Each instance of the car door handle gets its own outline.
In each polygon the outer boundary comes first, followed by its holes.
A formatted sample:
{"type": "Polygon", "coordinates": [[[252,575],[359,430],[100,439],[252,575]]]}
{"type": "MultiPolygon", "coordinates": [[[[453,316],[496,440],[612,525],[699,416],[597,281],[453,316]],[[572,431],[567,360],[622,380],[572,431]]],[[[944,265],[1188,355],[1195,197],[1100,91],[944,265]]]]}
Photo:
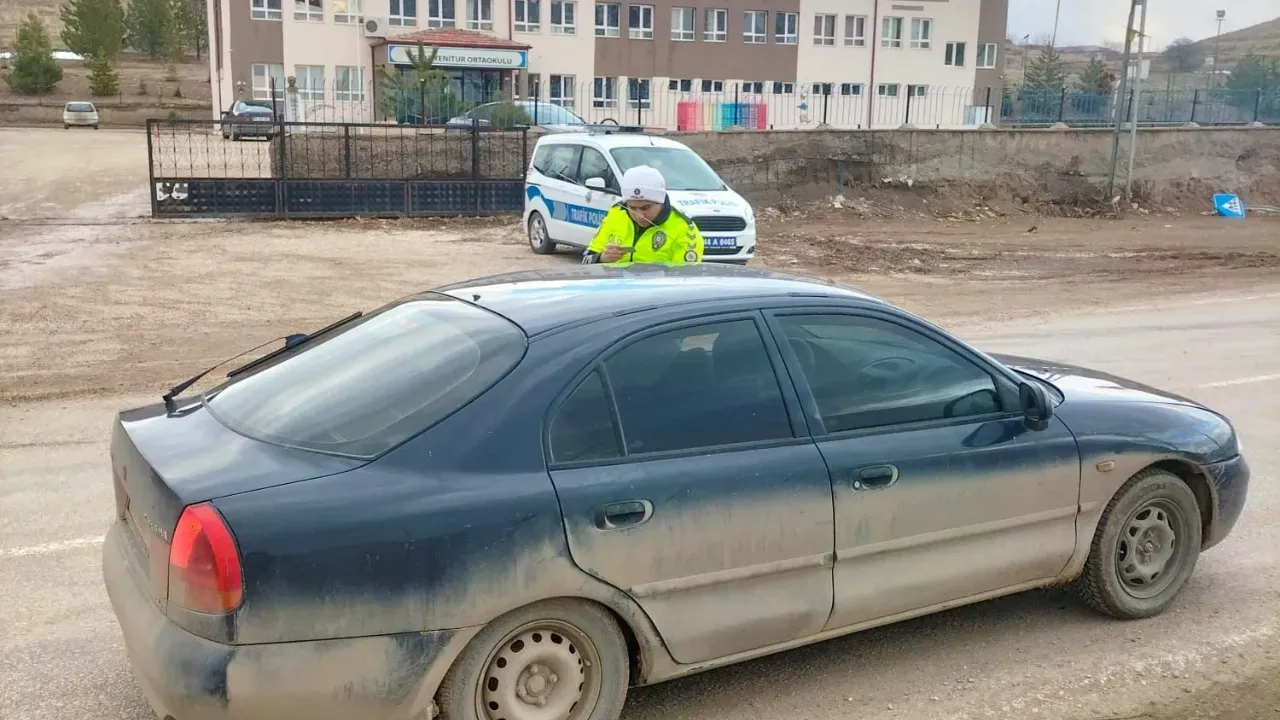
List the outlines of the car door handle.
{"type": "Polygon", "coordinates": [[[897,466],[885,464],[863,468],[855,471],[852,485],[854,490],[870,490],[886,488],[896,483],[899,477],[899,472],[897,466]]]}
{"type": "Polygon", "coordinates": [[[630,500],[606,505],[600,508],[596,515],[595,524],[600,530],[615,530],[639,526],[647,521],[653,516],[653,504],[647,500],[630,500]]]}

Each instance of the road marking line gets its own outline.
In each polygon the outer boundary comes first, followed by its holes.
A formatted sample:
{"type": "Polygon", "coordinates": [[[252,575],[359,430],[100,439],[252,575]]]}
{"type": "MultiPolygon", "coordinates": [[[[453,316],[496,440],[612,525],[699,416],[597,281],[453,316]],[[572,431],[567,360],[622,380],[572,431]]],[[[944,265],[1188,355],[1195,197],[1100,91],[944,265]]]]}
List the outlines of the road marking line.
{"type": "Polygon", "coordinates": [[[81,538],[38,545],[12,548],[0,549],[0,558],[21,557],[53,553],[68,549],[98,544],[104,541],[103,536],[81,538]]]}
{"type": "Polygon", "coordinates": [[[1240,378],[1231,380],[1220,381],[1203,384],[1197,387],[1203,388],[1224,387],[1270,381],[1280,379],[1280,374],[1270,374],[1240,378]]]}

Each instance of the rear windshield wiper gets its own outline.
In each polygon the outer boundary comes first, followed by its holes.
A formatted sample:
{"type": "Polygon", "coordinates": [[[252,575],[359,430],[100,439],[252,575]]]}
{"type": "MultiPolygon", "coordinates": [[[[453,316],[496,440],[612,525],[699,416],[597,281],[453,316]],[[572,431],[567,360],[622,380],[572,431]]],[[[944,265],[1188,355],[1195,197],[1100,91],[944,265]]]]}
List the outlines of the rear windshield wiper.
{"type": "Polygon", "coordinates": [[[175,398],[215,369],[230,361],[260,349],[280,340],[284,340],[285,344],[280,348],[228,372],[226,377],[231,378],[263,364],[305,343],[363,316],[362,312],[358,311],[316,331],[306,334],[300,333],[276,338],[224,360],[173,387],[162,397],[167,412],[172,413],[176,410],[175,398]]]}

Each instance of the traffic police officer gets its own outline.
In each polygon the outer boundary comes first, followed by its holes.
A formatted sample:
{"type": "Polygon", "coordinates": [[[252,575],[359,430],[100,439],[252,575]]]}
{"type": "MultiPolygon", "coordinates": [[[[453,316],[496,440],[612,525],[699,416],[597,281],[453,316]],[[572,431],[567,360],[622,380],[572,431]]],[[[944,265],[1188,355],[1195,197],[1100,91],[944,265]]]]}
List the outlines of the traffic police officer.
{"type": "Polygon", "coordinates": [[[625,262],[682,264],[701,262],[705,242],[693,221],[671,205],[663,176],[656,168],[641,165],[631,168],[624,173],[621,180],[622,200],[609,210],[583,256],[583,264],[625,262]]]}

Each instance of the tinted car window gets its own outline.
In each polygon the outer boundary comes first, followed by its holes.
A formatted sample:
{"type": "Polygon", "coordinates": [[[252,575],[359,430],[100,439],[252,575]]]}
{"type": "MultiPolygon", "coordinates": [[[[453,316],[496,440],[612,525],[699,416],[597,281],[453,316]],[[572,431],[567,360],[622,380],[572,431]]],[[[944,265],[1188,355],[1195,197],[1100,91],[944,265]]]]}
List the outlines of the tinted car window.
{"type": "Polygon", "coordinates": [[[550,426],[549,436],[552,458],[555,462],[577,462],[615,458],[621,455],[609,402],[599,373],[593,372],[579,385],[558,410],[550,426]]]}
{"type": "Polygon", "coordinates": [[[525,335],[509,321],[456,300],[432,295],[391,305],[304,345],[283,359],[207,393],[206,406],[219,421],[245,436],[299,448],[368,458],[390,449],[444,418],[492,386],[520,361],[527,345],[525,335]]]}
{"type": "Polygon", "coordinates": [[[952,350],[917,332],[890,322],[865,317],[833,315],[783,316],[778,319],[815,399],[828,433],[913,422],[980,415],[1001,411],[993,377],[952,350]]]}
{"type": "Polygon", "coordinates": [[[531,103],[523,104],[527,114],[540,125],[552,125],[559,124],[568,125],[585,124],[584,120],[572,112],[560,106],[548,103],[531,103]]]}
{"type": "Polygon", "coordinates": [[[588,178],[598,177],[604,179],[606,188],[617,194],[619,191],[618,184],[608,163],[603,154],[593,148],[583,146],[580,168],[578,174],[579,182],[584,184],[588,178]]]}
{"type": "Polygon", "coordinates": [[[756,324],[748,319],[679,329],[639,340],[609,358],[605,364],[619,412],[628,454],[670,451],[792,437],[791,427],[775,374],[756,324]]]}

